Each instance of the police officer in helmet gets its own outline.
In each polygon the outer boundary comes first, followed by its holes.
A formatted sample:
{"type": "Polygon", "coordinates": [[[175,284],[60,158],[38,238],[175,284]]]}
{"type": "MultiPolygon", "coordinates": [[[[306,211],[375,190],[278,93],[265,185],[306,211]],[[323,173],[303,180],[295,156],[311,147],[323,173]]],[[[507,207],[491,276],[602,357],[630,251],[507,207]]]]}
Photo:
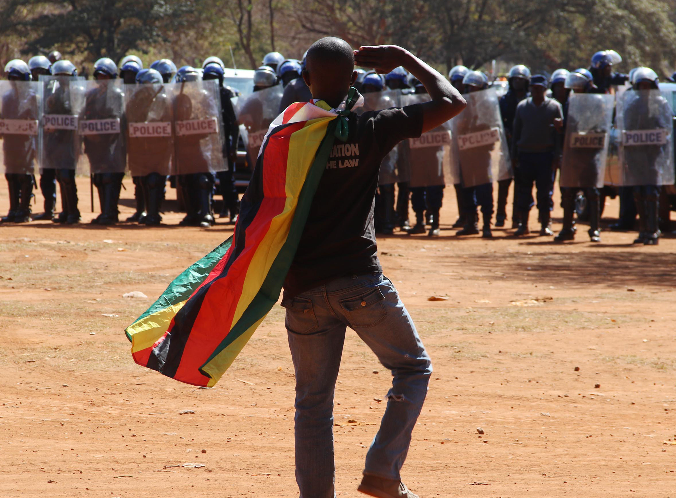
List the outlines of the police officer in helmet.
{"type": "Polygon", "coordinates": [[[219,83],[221,106],[221,126],[224,131],[223,157],[227,161],[228,169],[217,173],[223,200],[223,206],[220,214],[221,218],[229,217],[231,223],[236,223],[239,211],[239,200],[234,177],[236,165],[237,151],[239,136],[239,127],[231,99],[235,96],[232,89],[224,85],[224,68],[216,63],[209,63],[205,62],[203,78],[206,81],[217,79],[219,83]]]}
{"type": "Polygon", "coordinates": [[[279,66],[277,71],[278,79],[283,85],[285,87],[294,80],[301,77],[301,71],[302,73],[301,65],[297,61],[293,60],[286,60],[279,66]]]}
{"type": "MultiPolygon", "coordinates": [[[[511,68],[508,74],[508,92],[499,99],[500,110],[508,146],[512,149],[513,143],[513,125],[518,104],[529,97],[529,82],[531,75],[529,68],[523,65],[516,65],[511,68]]],[[[506,208],[510,185],[512,184],[512,179],[498,181],[498,193],[496,219],[495,227],[504,227],[506,218],[506,208]]],[[[512,221],[512,228],[519,228],[518,210],[516,208],[516,187],[515,189],[513,202],[512,221]]],[[[514,174],[516,183],[518,174],[515,169],[514,174]]]]}
{"type": "Polygon", "coordinates": [[[177,73],[177,69],[175,64],[171,60],[167,59],[161,59],[153,69],[157,70],[161,75],[164,83],[171,83],[177,73]]]}
{"type": "Polygon", "coordinates": [[[57,62],[62,60],[62,55],[59,51],[53,50],[55,51],[50,52],[47,57],[50,62],[52,65],[56,63],[57,62]]]}
{"type": "MultiPolygon", "coordinates": [[[[465,65],[455,65],[449,72],[448,78],[452,85],[462,94],[467,93],[463,82],[464,78],[470,71],[465,65]]],[[[452,227],[455,228],[463,227],[465,225],[467,217],[464,211],[465,202],[463,196],[463,189],[461,183],[456,183],[454,187],[456,195],[457,205],[459,215],[452,227]]]]}
{"type": "Polygon", "coordinates": [[[266,54],[262,61],[262,65],[267,66],[271,68],[276,72],[279,66],[284,62],[285,58],[281,53],[277,52],[271,52],[266,54]]]}
{"type": "MultiPolygon", "coordinates": [[[[307,85],[302,77],[293,80],[287,85],[285,86],[284,91],[279,108],[279,113],[283,112],[290,104],[297,102],[307,102],[312,99],[312,95],[307,85]]],[[[301,74],[305,67],[305,60],[307,53],[306,51],[301,62],[301,74]]]]}
{"type": "MultiPolygon", "coordinates": [[[[93,180],[98,192],[101,210],[101,214],[92,220],[91,224],[112,225],[118,222],[118,205],[126,161],[126,152],[120,126],[120,131],[109,133],[87,135],[83,136],[84,151],[87,155],[93,172],[93,180]]],[[[118,71],[115,63],[110,58],[100,58],[94,65],[94,80],[99,83],[85,94],[85,105],[82,117],[82,121],[121,119],[124,95],[121,89],[110,83],[117,78],[118,71]]]]}
{"type": "Polygon", "coordinates": [[[268,88],[275,86],[277,83],[277,76],[273,68],[267,65],[263,65],[256,69],[254,73],[253,81],[254,87],[253,91],[256,92],[268,88]]]}
{"type": "Polygon", "coordinates": [[[611,93],[611,87],[623,85],[628,79],[627,74],[617,73],[613,72],[613,66],[622,62],[621,56],[613,50],[597,51],[592,57],[589,71],[591,72],[596,89],[593,93],[611,93]]]}
{"type": "MultiPolygon", "coordinates": [[[[32,135],[12,134],[5,134],[2,138],[5,175],[8,185],[10,205],[8,215],[2,218],[2,222],[26,223],[31,221],[31,213],[30,202],[33,190],[33,173],[35,157],[35,139],[32,135]]],[[[32,79],[29,67],[23,60],[16,59],[9,62],[5,68],[10,85],[10,89],[1,98],[0,119],[24,120],[37,121],[37,96],[27,89],[19,87],[18,82],[28,82],[32,79]]]]}
{"type": "Polygon", "coordinates": [[[571,90],[566,87],[566,79],[570,73],[567,69],[557,69],[552,74],[550,81],[550,88],[552,93],[552,97],[558,101],[565,108],[571,90]]]}

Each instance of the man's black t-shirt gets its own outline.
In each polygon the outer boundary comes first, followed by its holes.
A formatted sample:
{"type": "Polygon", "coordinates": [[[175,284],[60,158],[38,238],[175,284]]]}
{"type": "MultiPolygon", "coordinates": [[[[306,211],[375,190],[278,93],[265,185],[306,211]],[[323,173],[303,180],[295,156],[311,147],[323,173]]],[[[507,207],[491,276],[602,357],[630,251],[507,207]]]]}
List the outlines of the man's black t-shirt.
{"type": "Polygon", "coordinates": [[[284,297],[289,298],[341,276],[375,273],[382,271],[378,258],[373,219],[375,195],[381,161],[397,143],[404,139],[418,137],[422,134],[423,117],[420,105],[369,112],[360,116],[352,115],[350,125],[350,136],[346,142],[335,141],[331,155],[316,192],[298,249],[284,284],[284,297]]]}

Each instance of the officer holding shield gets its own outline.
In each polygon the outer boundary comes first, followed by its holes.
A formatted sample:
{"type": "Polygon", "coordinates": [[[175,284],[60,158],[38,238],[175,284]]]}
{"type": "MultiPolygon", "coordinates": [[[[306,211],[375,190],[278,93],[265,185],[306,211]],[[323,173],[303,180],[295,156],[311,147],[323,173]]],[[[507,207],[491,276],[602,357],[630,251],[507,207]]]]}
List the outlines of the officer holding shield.
{"type": "Polygon", "coordinates": [[[37,117],[37,97],[35,89],[30,85],[31,75],[28,65],[24,61],[16,59],[9,62],[5,68],[9,83],[0,85],[1,100],[0,115],[0,139],[2,143],[3,161],[0,165],[4,171],[8,185],[10,205],[8,215],[2,218],[2,222],[26,223],[31,221],[30,201],[33,189],[33,177],[36,152],[37,117]]]}
{"type": "MultiPolygon", "coordinates": [[[[464,77],[471,71],[463,65],[456,65],[449,71],[449,79],[452,85],[462,94],[467,93],[463,83],[464,77]]],[[[463,188],[461,183],[455,183],[454,187],[456,195],[457,207],[459,215],[452,228],[465,227],[467,217],[464,211],[464,207],[463,188]]]]}

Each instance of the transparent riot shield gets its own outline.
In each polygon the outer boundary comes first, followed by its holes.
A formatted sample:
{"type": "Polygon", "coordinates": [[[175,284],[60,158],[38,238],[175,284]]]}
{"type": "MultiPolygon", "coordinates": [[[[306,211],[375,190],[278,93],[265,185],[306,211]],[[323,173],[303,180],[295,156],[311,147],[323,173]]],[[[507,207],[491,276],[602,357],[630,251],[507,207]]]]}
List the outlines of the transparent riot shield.
{"type": "Polygon", "coordinates": [[[38,101],[39,83],[35,82],[5,81],[0,81],[0,173],[15,174],[34,174],[37,157],[37,144],[39,125],[39,109],[38,101]]]}
{"type": "Polygon", "coordinates": [[[106,173],[124,173],[126,166],[126,146],[124,108],[124,86],[121,80],[91,80],[76,82],[75,86],[81,86],[84,97],[84,103],[82,111],[79,117],[79,132],[83,145],[83,154],[81,160],[85,164],[84,168],[93,174],[106,173]]]}
{"type": "Polygon", "coordinates": [[[224,160],[223,155],[224,131],[220,125],[221,121],[221,113],[220,94],[217,80],[179,83],[172,85],[172,95],[174,115],[175,174],[181,175],[199,173],[214,173],[227,170],[227,164],[224,160]]]}
{"type": "MultiPolygon", "coordinates": [[[[401,165],[405,163],[399,152],[400,145],[397,145],[386,155],[381,164],[379,172],[379,185],[385,185],[392,184],[408,180],[408,168],[400,168],[401,165]]],[[[355,111],[359,114],[369,111],[378,111],[396,107],[401,107],[402,103],[402,93],[398,90],[388,90],[388,91],[368,93],[364,93],[364,106],[355,111]]]]}
{"type": "Polygon", "coordinates": [[[125,103],[127,158],[128,166],[132,176],[145,176],[155,172],[161,175],[171,175],[174,148],[173,125],[173,104],[171,96],[173,92],[171,84],[145,84],[141,85],[125,85],[125,103]]]}
{"type": "Polygon", "coordinates": [[[247,147],[248,159],[249,164],[253,166],[256,161],[265,136],[271,123],[278,115],[279,107],[283,93],[283,88],[280,84],[275,86],[253,93],[246,98],[240,98],[236,112],[238,120],[241,126],[242,138],[247,147]]]}
{"type": "Polygon", "coordinates": [[[495,88],[471,93],[464,96],[468,104],[464,111],[451,120],[454,139],[454,147],[457,152],[462,187],[471,187],[511,178],[512,174],[511,165],[507,143],[500,112],[497,94],[495,88]]]}
{"type": "Polygon", "coordinates": [[[614,185],[625,186],[650,185],[674,185],[673,129],[672,124],[673,117],[670,105],[659,90],[644,90],[642,91],[626,91],[617,101],[616,127],[619,135],[619,165],[615,177],[611,176],[610,180],[614,185]]]}
{"type": "MultiPolygon", "coordinates": [[[[399,144],[399,151],[401,155],[399,160],[400,168],[403,174],[408,176],[409,184],[411,188],[454,184],[457,180],[457,161],[452,157],[451,122],[449,121],[431,131],[423,134],[418,138],[409,139],[399,144]]],[[[402,95],[402,102],[404,106],[417,104],[429,101],[430,97],[426,94],[402,95]]]]}
{"type": "Polygon", "coordinates": [[[78,121],[84,104],[84,88],[81,84],[83,79],[66,76],[40,76],[39,98],[41,119],[41,124],[39,134],[39,145],[40,169],[77,169],[81,147],[81,137],[79,133],[78,121]]]}
{"type": "Polygon", "coordinates": [[[560,187],[595,188],[601,188],[604,184],[605,174],[614,106],[614,99],[613,95],[587,94],[578,94],[572,93],[568,101],[568,111],[565,138],[560,176],[560,187]]]}

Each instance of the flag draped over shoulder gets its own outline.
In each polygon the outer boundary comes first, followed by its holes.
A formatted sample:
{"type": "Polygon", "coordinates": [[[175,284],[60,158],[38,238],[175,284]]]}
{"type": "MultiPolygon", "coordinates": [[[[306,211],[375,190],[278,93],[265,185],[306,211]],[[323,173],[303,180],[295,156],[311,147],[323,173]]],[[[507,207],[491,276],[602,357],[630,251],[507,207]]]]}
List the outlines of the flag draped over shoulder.
{"type": "Polygon", "coordinates": [[[356,90],[351,90],[344,107],[332,111],[323,101],[293,104],[273,121],[264,140],[249,187],[243,197],[234,235],[180,274],[149,309],[125,330],[132,345],[132,355],[136,363],[188,384],[212,387],[228,368],[277,300],[300,240],[314,195],[328,160],[336,135],[344,141],[347,137],[347,116],[354,105],[360,106],[362,100],[356,90]]]}

